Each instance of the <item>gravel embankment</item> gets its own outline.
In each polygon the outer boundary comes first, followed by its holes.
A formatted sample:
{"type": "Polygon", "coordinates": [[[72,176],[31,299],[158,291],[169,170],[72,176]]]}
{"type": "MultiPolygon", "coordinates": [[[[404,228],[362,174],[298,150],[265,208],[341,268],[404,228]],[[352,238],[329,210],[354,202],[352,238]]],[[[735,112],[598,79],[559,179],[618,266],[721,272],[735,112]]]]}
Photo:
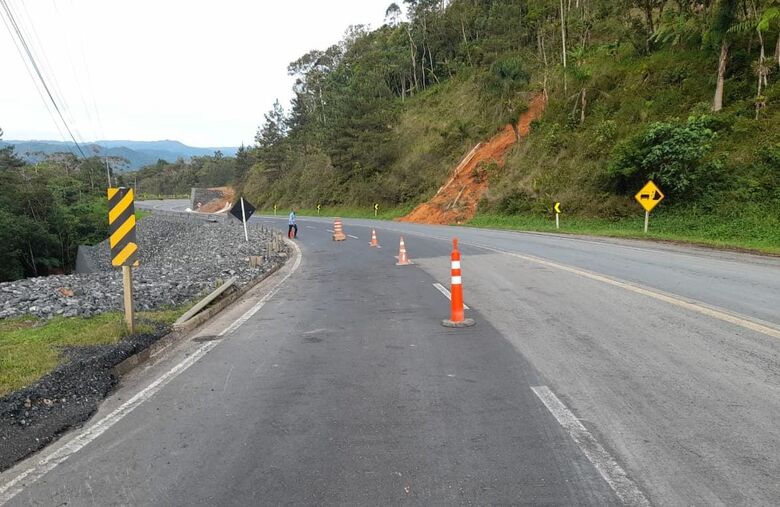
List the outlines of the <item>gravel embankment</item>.
{"type": "MultiPolygon", "coordinates": [[[[140,252],[140,267],[133,270],[134,282],[134,294],[137,310],[153,310],[169,305],[181,304],[213,289],[218,279],[224,280],[237,275],[240,286],[274,266],[285,254],[278,254],[267,248],[272,235],[254,223],[249,225],[250,243],[245,242],[242,225],[236,220],[215,223],[172,216],[152,215],[139,221],[137,229],[140,252]],[[250,255],[262,256],[262,263],[257,267],[250,267],[248,259],[250,255]]],[[[110,266],[109,248],[107,241],[90,249],[91,263],[100,270],[93,273],[39,277],[0,284],[0,319],[29,314],[47,319],[56,316],[89,316],[122,308],[122,287],[121,270],[110,266]]]]}
{"type": "MultiPolygon", "coordinates": [[[[238,276],[240,286],[281,264],[289,253],[283,242],[273,241],[273,234],[256,225],[249,225],[250,243],[245,242],[242,225],[237,221],[211,223],[182,216],[152,215],[140,221],[137,227],[141,266],[133,270],[135,299],[138,310],[155,309],[168,305],[183,303],[213,289],[217,280],[238,276]],[[261,257],[258,267],[249,267],[249,255],[261,257]]],[[[117,383],[113,367],[156,341],[169,331],[164,325],[157,325],[154,333],[129,336],[112,345],[65,348],[61,351],[65,360],[56,368],[33,384],[0,398],[0,471],[38,450],[69,429],[87,420],[96,410],[98,405],[117,383]]],[[[42,277],[0,284],[0,319],[26,314],[47,318],[55,316],[88,316],[107,311],[120,309],[122,305],[121,270],[111,267],[108,246],[106,242],[88,250],[89,262],[99,270],[88,274],[42,277]]]]}

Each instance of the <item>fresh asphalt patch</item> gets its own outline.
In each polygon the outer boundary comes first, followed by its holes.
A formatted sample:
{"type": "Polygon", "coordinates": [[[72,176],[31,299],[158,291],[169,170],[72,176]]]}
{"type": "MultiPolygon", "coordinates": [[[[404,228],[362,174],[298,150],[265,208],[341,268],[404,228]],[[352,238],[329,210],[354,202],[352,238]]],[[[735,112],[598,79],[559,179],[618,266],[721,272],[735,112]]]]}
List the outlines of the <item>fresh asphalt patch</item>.
{"type": "Polygon", "coordinates": [[[166,334],[167,328],[160,326],[154,334],[141,334],[127,337],[115,344],[98,346],[68,348],[62,352],[69,359],[33,384],[0,398],[0,471],[10,468],[13,464],[45,446],[67,430],[88,420],[95,412],[99,404],[119,381],[111,369],[127,358],[143,350],[166,334]]]}

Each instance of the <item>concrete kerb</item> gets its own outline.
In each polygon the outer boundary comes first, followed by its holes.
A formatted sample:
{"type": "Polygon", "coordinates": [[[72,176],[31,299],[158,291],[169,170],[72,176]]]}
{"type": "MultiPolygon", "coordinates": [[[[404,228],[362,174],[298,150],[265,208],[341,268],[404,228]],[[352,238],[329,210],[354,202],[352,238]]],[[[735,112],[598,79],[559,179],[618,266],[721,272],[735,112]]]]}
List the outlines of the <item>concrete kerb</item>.
{"type": "Polygon", "coordinates": [[[119,377],[125,376],[138,366],[143,365],[173,346],[178,344],[188,338],[193,330],[200,326],[249,292],[278,271],[291,259],[287,257],[284,261],[278,264],[268,271],[259,276],[243,287],[231,293],[177,327],[171,332],[161,338],[145,349],[127,358],[112,368],[112,372],[119,377]]]}

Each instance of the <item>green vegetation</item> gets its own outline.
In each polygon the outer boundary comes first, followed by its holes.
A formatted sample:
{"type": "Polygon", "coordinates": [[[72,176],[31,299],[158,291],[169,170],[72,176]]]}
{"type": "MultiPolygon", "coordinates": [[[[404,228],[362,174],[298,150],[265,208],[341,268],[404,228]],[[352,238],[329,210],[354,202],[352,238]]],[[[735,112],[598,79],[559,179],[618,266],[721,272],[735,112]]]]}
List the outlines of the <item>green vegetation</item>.
{"type": "Polygon", "coordinates": [[[735,217],[728,221],[713,221],[711,216],[693,211],[689,214],[662,212],[654,213],[651,219],[649,232],[646,236],[643,232],[643,215],[637,212],[636,217],[629,217],[616,220],[561,216],[561,230],[556,230],[553,215],[546,216],[534,215],[478,215],[467,225],[472,226],[515,230],[564,233],[623,238],[633,238],[692,243],[722,249],[750,250],[769,254],[780,255],[780,221],[775,217],[767,220],[764,211],[754,208],[753,213],[735,217]]]}
{"type": "MultiPolygon", "coordinates": [[[[403,216],[407,214],[412,210],[412,206],[400,206],[387,209],[380,207],[376,216],[375,216],[373,207],[369,208],[359,207],[337,206],[327,207],[323,206],[318,214],[316,207],[310,208],[297,209],[298,216],[354,218],[376,218],[382,220],[392,220],[403,216]]],[[[277,208],[277,216],[286,216],[291,210],[287,208],[277,208]]],[[[273,208],[269,210],[265,210],[258,212],[267,215],[273,215],[273,208]]]]}
{"type": "MultiPolygon", "coordinates": [[[[115,343],[127,334],[122,315],[116,311],[88,318],[66,318],[58,317],[46,322],[41,322],[32,317],[14,319],[0,320],[0,396],[34,382],[57,366],[63,358],[62,353],[63,348],[84,346],[103,345],[115,343]]],[[[138,317],[137,333],[152,332],[155,323],[172,324],[183,311],[180,307],[156,312],[139,312],[138,317]]]]}
{"type": "Polygon", "coordinates": [[[780,218],[780,5],[777,0],[712,0],[700,2],[668,0],[592,0],[577,3],[540,0],[453,0],[444,8],[433,0],[404,1],[406,20],[397,4],[389,6],[385,25],[373,31],[356,26],[337,46],[309,52],[288,67],[296,79],[295,96],[287,112],[277,103],[267,115],[247,156],[252,163],[240,184],[250,200],[263,208],[279,206],[367,208],[378,201],[384,209],[409,208],[431,197],[467,150],[518,117],[535,94],[549,97],[544,117],[532,125],[531,133],[509,152],[504,167],[487,170],[490,188],[480,205],[475,224],[509,222],[527,227],[548,217],[553,201],[563,201],[568,224],[575,218],[591,225],[589,232],[630,231],[641,210],[632,197],[646,179],[654,178],[668,197],[653,214],[651,235],[771,249],[777,244],[776,224],[780,218]]]}
{"type": "Polygon", "coordinates": [[[232,184],[242,179],[251,163],[247,158],[247,150],[241,146],[236,157],[225,157],[218,151],[210,156],[198,156],[186,161],[181,159],[173,163],[161,160],[154,164],[145,166],[137,171],[122,173],[122,180],[135,185],[139,193],[139,198],[148,200],[155,199],[190,198],[191,187],[218,187],[232,184]]]}
{"type": "Polygon", "coordinates": [[[98,182],[104,182],[105,168],[102,161],[93,158],[81,160],[72,155],[55,156],[35,165],[28,165],[14,155],[13,147],[0,148],[0,282],[31,276],[59,273],[69,270],[75,261],[78,244],[92,244],[107,238],[107,204],[104,187],[98,182]]]}

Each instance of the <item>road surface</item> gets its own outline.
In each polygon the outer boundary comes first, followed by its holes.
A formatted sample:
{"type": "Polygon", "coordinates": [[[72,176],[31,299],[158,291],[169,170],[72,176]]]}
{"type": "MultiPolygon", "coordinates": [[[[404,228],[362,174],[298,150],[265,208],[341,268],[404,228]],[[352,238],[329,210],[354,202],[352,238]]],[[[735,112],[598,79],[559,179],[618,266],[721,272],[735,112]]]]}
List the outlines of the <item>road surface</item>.
{"type": "MultiPolygon", "coordinates": [[[[228,312],[160,362],[129,377],[84,430],[73,432],[43,453],[0,476],[0,500],[10,504],[152,504],[167,505],[328,504],[375,505],[395,504],[772,505],[780,498],[780,264],[776,259],[654,244],[345,219],[346,243],[330,241],[330,221],[300,218],[299,227],[300,264],[293,261],[258,294],[228,312]],[[459,331],[441,327],[450,303],[434,283],[448,287],[450,237],[461,238],[465,298],[477,326],[459,331]],[[395,267],[399,234],[403,232],[414,266],[395,267]],[[368,248],[372,226],[384,248],[368,248]]],[[[285,227],[281,218],[265,217],[268,226],[285,227]]],[[[159,209],[181,208],[182,202],[166,202],[159,209]]]]}

